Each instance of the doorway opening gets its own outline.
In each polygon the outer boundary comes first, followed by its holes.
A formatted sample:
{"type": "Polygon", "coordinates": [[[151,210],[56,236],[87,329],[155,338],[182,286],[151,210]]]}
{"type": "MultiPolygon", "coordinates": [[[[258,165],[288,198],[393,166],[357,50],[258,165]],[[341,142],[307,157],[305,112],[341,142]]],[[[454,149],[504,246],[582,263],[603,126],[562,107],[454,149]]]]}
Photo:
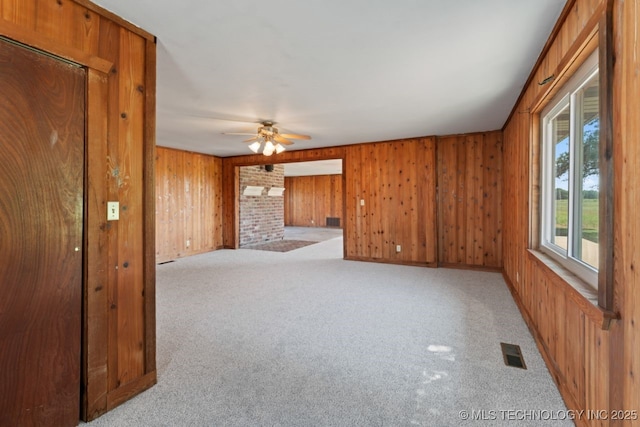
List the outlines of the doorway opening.
{"type": "Polygon", "coordinates": [[[343,192],[342,159],[240,167],[239,218],[239,239],[241,248],[269,250],[285,252],[323,241],[343,236],[344,208],[343,192]]]}

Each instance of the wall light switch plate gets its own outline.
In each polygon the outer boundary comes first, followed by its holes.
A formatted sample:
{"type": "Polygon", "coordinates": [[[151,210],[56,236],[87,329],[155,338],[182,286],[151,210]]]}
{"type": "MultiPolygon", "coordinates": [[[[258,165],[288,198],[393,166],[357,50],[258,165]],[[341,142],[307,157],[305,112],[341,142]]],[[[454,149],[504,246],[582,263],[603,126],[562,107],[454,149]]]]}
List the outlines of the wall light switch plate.
{"type": "Polygon", "coordinates": [[[107,219],[108,221],[112,221],[119,220],[119,202],[115,201],[111,201],[107,202],[107,219]]]}

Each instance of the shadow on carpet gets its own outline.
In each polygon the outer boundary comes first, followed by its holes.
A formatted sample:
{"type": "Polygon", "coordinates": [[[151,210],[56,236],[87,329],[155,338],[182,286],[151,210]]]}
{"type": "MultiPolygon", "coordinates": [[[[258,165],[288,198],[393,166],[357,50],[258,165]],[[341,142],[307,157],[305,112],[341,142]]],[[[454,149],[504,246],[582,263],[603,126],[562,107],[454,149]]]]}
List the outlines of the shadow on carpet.
{"type": "Polygon", "coordinates": [[[319,242],[314,241],[289,240],[278,240],[280,241],[275,241],[244,246],[243,245],[242,249],[247,249],[268,251],[279,252],[288,252],[303,247],[317,243],[319,242]]]}

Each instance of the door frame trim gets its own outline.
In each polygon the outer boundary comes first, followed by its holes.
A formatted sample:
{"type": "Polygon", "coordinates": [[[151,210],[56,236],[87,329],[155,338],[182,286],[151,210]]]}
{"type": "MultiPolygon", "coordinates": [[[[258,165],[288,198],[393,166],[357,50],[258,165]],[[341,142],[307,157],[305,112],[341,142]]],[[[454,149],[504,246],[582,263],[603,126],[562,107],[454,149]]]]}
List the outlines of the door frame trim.
{"type": "MultiPolygon", "coordinates": [[[[114,61],[77,49],[70,45],[56,42],[39,32],[0,18],[0,35],[9,41],[30,47],[45,54],[69,61],[86,68],[85,139],[85,183],[84,196],[85,202],[83,264],[83,303],[80,416],[83,421],[93,420],[127,399],[108,398],[111,394],[122,395],[118,388],[109,391],[108,377],[109,369],[109,326],[108,283],[107,272],[109,268],[109,225],[106,221],[106,203],[109,192],[108,165],[109,94],[112,90],[109,77],[116,73],[114,61]]],[[[157,383],[156,360],[155,282],[155,100],[156,74],[156,37],[141,36],[145,41],[145,64],[144,79],[145,101],[143,147],[143,231],[144,359],[144,375],[127,387],[128,399],[157,383]]],[[[131,31],[124,21],[114,16],[104,16],[123,29],[131,31]]],[[[73,1],[86,7],[89,2],[73,1]]]]}

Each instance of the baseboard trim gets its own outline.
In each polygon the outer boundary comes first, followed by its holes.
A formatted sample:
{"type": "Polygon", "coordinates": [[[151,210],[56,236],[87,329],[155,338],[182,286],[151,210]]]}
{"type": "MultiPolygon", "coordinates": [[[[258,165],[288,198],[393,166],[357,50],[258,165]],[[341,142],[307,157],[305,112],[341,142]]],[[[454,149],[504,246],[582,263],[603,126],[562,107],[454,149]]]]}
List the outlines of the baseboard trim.
{"type": "Polygon", "coordinates": [[[433,267],[433,268],[437,267],[437,263],[406,261],[389,259],[375,258],[357,257],[349,256],[345,256],[344,260],[350,261],[369,262],[379,263],[386,264],[403,265],[408,266],[433,267]]]}
{"type": "Polygon", "coordinates": [[[437,267],[443,268],[469,270],[479,271],[494,272],[502,273],[503,271],[502,267],[497,267],[477,265],[462,264],[452,263],[439,263],[437,267]]]}
{"type": "Polygon", "coordinates": [[[174,254],[170,256],[166,256],[162,258],[156,258],[156,265],[167,262],[171,261],[175,261],[182,258],[186,258],[194,255],[198,255],[213,252],[222,249],[227,249],[223,246],[217,246],[213,248],[203,248],[205,249],[191,251],[187,253],[182,253],[174,254]]]}

